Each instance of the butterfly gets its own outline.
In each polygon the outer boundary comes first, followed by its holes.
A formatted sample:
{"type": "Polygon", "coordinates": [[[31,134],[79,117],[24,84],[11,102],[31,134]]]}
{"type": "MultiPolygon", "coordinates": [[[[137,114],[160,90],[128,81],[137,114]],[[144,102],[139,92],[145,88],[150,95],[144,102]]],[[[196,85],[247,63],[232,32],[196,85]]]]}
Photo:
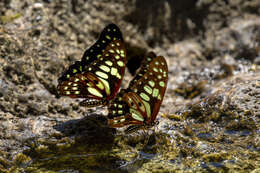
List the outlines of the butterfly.
{"type": "Polygon", "coordinates": [[[156,124],[155,120],[160,108],[161,104],[163,100],[165,91],[167,86],[168,76],[168,69],[167,64],[165,58],[161,56],[157,56],[151,51],[147,56],[142,63],[141,69],[130,83],[127,89],[121,89],[117,96],[109,103],[108,110],[109,111],[108,118],[108,123],[110,127],[114,128],[128,126],[128,128],[124,131],[127,133],[131,133],[142,128],[150,128],[156,124]]]}
{"type": "Polygon", "coordinates": [[[63,96],[67,96],[73,98],[86,98],[80,104],[87,107],[91,107],[108,104],[109,101],[115,97],[120,87],[122,80],[124,76],[126,63],[126,50],[121,31],[115,24],[110,24],[104,28],[95,44],[85,51],[81,61],[77,61],[66,70],[61,76],[58,80],[58,84],[57,88],[59,95],[63,96]]]}

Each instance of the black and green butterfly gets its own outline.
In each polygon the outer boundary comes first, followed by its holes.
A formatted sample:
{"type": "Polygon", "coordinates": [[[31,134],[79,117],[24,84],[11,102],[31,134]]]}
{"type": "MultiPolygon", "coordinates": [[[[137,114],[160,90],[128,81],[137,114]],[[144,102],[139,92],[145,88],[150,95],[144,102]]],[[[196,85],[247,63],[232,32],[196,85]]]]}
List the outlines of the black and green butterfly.
{"type": "Polygon", "coordinates": [[[108,122],[109,126],[113,128],[128,126],[125,133],[130,133],[141,128],[149,128],[155,124],[155,120],[160,108],[161,104],[163,100],[165,91],[167,86],[168,76],[168,70],[166,60],[161,56],[157,56],[151,52],[147,56],[144,60],[141,68],[139,72],[130,83],[127,89],[121,90],[118,94],[109,104],[108,111],[109,109],[108,122]]]}
{"type": "Polygon", "coordinates": [[[63,96],[67,96],[73,98],[85,98],[85,100],[80,104],[90,107],[101,105],[106,105],[109,101],[115,97],[120,87],[122,80],[124,76],[126,63],[126,50],[121,31],[115,24],[108,24],[101,33],[99,38],[93,46],[86,50],[81,60],[82,61],[77,61],[66,70],[58,80],[58,85],[57,87],[59,95],[63,96]]]}

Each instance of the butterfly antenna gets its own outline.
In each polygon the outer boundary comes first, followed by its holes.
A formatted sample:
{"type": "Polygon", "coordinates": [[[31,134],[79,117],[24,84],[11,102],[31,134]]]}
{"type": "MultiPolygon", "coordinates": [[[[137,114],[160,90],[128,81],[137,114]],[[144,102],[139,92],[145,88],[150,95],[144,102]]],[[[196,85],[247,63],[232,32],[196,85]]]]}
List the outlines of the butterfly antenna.
{"type": "MultiPolygon", "coordinates": [[[[48,90],[50,93],[54,95],[55,95],[58,99],[59,95],[57,91],[56,87],[53,87],[53,85],[51,85],[38,75],[37,71],[36,73],[37,66],[36,62],[35,62],[33,57],[31,56],[29,56],[30,58],[33,69],[33,72],[36,78],[39,82],[40,84],[44,86],[44,88],[48,90]]],[[[36,55],[33,53],[34,56],[38,56],[36,55]]]]}

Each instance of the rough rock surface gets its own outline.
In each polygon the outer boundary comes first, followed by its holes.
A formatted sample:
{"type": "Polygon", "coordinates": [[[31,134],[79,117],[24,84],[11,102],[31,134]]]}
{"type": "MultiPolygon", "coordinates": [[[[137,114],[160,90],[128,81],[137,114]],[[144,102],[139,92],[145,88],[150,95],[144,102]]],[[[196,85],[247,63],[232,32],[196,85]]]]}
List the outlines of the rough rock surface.
{"type": "MultiPolygon", "coordinates": [[[[260,0],[243,1],[207,0],[176,0],[163,1],[153,0],[131,1],[121,0],[103,1],[87,0],[58,1],[44,0],[28,0],[22,1],[6,0],[0,2],[0,164],[0,172],[162,172],[260,172],[260,5],[260,0]],[[80,59],[85,49],[94,43],[102,29],[111,22],[116,23],[122,31],[127,44],[128,66],[131,73],[135,71],[136,66],[133,62],[139,61],[145,53],[151,50],[166,58],[169,70],[169,78],[167,90],[157,119],[159,123],[156,127],[144,133],[140,131],[131,135],[124,135],[120,129],[112,129],[108,127],[106,118],[107,112],[105,107],[89,109],[79,106],[79,100],[59,97],[56,90],[57,80],[63,70],[75,61],[80,59]]],[[[133,77],[128,72],[122,87],[127,87],[127,82],[133,77]]]]}

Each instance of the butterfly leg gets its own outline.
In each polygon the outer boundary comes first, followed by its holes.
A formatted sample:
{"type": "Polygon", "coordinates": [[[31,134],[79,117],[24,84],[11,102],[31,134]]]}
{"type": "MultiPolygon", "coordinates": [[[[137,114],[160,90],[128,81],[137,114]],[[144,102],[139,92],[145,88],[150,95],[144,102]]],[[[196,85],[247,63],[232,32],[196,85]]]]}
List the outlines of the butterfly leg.
{"type": "Polygon", "coordinates": [[[108,101],[104,100],[92,100],[86,99],[82,101],[79,103],[80,106],[84,106],[88,108],[91,108],[102,105],[106,105],[106,102],[108,101]]]}

